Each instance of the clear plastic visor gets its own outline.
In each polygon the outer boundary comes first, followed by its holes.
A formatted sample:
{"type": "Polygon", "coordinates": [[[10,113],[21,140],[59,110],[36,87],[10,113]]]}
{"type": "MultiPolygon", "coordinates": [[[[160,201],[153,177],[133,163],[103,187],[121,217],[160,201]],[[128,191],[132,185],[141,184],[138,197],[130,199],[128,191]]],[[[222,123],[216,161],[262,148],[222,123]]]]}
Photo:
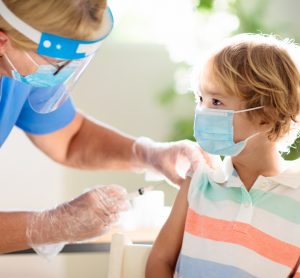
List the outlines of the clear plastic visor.
{"type": "Polygon", "coordinates": [[[52,112],[59,108],[69,97],[75,84],[76,84],[79,78],[94,56],[95,55],[91,55],[86,58],[78,60],[61,62],[59,66],[56,66],[56,70],[53,69],[53,78],[58,78],[65,79],[62,83],[56,86],[52,87],[44,87],[43,90],[33,88],[28,98],[29,103],[33,110],[39,113],[43,114],[52,112]]]}

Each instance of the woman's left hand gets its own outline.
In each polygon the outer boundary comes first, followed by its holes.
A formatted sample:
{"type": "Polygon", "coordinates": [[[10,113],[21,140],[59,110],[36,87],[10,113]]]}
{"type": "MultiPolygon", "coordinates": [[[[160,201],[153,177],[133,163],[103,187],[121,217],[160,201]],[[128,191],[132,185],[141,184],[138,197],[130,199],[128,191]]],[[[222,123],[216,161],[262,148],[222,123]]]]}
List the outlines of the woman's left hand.
{"type": "Polygon", "coordinates": [[[182,184],[185,178],[187,173],[195,171],[199,163],[206,163],[212,167],[213,160],[211,156],[203,151],[198,145],[198,144],[188,140],[184,140],[180,141],[163,143],[157,142],[145,137],[139,137],[133,145],[133,164],[136,168],[141,170],[158,172],[164,175],[171,182],[178,185],[182,184]]]}

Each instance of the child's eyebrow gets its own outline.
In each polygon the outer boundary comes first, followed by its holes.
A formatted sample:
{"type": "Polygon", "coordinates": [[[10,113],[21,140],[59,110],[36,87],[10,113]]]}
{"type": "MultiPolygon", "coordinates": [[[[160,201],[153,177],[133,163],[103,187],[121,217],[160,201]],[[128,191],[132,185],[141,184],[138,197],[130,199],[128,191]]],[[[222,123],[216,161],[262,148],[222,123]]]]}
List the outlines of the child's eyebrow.
{"type": "Polygon", "coordinates": [[[207,87],[204,91],[201,87],[199,93],[201,96],[201,92],[205,92],[206,94],[211,96],[214,97],[222,97],[222,98],[226,97],[226,95],[221,93],[210,90],[207,89],[207,87]]]}
{"type": "Polygon", "coordinates": [[[211,91],[207,91],[207,95],[208,94],[214,97],[223,97],[224,99],[225,95],[224,94],[216,92],[211,91]]]}

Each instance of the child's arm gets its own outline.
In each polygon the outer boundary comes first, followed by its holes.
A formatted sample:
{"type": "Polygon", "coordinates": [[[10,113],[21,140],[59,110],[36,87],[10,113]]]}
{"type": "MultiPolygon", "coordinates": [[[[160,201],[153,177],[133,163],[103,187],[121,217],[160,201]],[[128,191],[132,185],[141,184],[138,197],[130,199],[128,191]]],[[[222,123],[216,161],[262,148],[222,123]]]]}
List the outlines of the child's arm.
{"type": "Polygon", "coordinates": [[[187,210],[188,206],[187,199],[188,190],[189,188],[190,178],[187,178],[183,184],[182,184],[178,193],[170,215],[168,219],[162,228],[154,244],[147,262],[146,271],[146,278],[155,278],[160,277],[162,278],[173,277],[178,256],[181,247],[184,229],[187,210]]]}

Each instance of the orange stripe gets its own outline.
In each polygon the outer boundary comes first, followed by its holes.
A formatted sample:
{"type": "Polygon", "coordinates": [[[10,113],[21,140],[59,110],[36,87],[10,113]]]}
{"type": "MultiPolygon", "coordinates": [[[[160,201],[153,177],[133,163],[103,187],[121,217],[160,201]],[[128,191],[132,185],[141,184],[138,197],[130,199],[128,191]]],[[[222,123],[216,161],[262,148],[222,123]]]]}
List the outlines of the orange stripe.
{"type": "Polygon", "coordinates": [[[273,261],[292,268],[295,266],[300,254],[300,249],[297,247],[279,240],[247,224],[240,222],[232,222],[213,218],[201,215],[198,214],[191,209],[188,210],[185,228],[186,231],[196,236],[218,241],[226,242],[240,245],[252,250],[265,257],[273,261]]]}
{"type": "Polygon", "coordinates": [[[299,272],[295,273],[296,274],[292,277],[295,278],[300,278],[300,273],[299,272]]]}

